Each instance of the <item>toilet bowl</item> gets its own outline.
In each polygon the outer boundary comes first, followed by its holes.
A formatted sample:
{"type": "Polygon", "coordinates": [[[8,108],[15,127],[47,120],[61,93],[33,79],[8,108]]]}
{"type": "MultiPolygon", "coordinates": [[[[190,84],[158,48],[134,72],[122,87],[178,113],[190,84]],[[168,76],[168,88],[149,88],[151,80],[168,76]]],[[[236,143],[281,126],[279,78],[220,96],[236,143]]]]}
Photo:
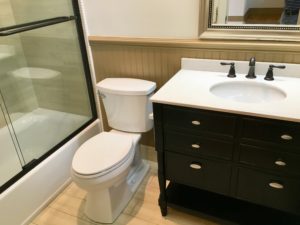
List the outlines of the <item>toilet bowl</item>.
{"type": "Polygon", "coordinates": [[[141,132],[145,132],[149,130],[153,127],[153,122],[149,120],[149,115],[152,111],[152,107],[149,98],[156,86],[154,82],[146,81],[137,79],[119,78],[110,78],[104,80],[97,84],[97,87],[103,100],[108,119],[109,124],[113,129],[109,132],[103,132],[93,137],[84,143],[77,151],[74,156],[72,163],[71,175],[73,180],[78,186],[87,191],[87,197],[84,211],[87,217],[94,221],[102,223],[112,223],[126,206],[149,169],[149,165],[145,161],[141,159],[139,152],[139,141],[141,137],[141,132]]]}
{"type": "Polygon", "coordinates": [[[87,191],[87,199],[85,209],[85,214],[91,219],[98,222],[107,223],[112,223],[121,212],[128,202],[137,188],[142,179],[149,169],[149,166],[142,160],[137,158],[138,145],[141,135],[137,134],[124,133],[113,130],[109,132],[103,132],[93,137],[83,144],[77,151],[74,156],[72,164],[72,179],[78,186],[87,191]]]}

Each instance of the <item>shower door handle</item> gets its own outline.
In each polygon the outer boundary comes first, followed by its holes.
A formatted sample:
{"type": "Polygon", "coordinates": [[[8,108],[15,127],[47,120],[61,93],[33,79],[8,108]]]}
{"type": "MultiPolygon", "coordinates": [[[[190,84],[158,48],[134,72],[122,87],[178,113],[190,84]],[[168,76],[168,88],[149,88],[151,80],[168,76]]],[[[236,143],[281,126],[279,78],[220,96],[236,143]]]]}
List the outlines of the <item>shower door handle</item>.
{"type": "Polygon", "coordinates": [[[72,20],[75,20],[76,17],[74,16],[65,16],[63,17],[57,17],[49,19],[41,20],[28,23],[21,24],[7,27],[1,28],[0,29],[0,36],[7,36],[35,29],[45,27],[47,26],[65,22],[72,20]]]}

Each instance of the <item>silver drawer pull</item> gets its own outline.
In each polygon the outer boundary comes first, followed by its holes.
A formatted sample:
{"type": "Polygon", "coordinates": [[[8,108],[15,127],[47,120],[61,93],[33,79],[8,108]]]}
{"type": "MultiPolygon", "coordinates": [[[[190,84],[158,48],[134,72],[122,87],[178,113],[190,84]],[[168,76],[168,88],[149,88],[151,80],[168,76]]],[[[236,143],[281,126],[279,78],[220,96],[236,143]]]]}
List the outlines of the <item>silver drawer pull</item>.
{"type": "Polygon", "coordinates": [[[284,189],[284,186],[281,184],[276,182],[273,182],[269,183],[269,186],[275,189],[284,189]]]}
{"type": "Polygon", "coordinates": [[[287,134],[283,134],[282,136],[281,134],[281,139],[286,140],[288,141],[293,139],[293,137],[292,136],[287,134]]]}
{"type": "Polygon", "coordinates": [[[198,126],[202,123],[201,122],[196,120],[195,120],[191,122],[193,125],[198,126]]]}
{"type": "Polygon", "coordinates": [[[203,169],[201,168],[203,167],[199,164],[194,163],[190,164],[190,168],[197,170],[203,169]]]}
{"type": "Polygon", "coordinates": [[[190,146],[194,149],[200,149],[200,145],[198,144],[193,144],[190,146]]]}
{"type": "Polygon", "coordinates": [[[276,160],[275,163],[278,167],[279,166],[283,167],[287,165],[286,162],[285,162],[281,160],[276,160]]]}

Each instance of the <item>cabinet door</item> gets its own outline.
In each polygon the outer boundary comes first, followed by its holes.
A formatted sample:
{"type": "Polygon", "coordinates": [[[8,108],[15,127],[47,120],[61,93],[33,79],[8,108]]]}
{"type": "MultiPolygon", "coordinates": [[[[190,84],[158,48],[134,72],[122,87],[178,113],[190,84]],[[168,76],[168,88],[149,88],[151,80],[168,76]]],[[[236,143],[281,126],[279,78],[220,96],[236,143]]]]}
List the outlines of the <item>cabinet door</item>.
{"type": "Polygon", "coordinates": [[[283,177],[267,174],[252,170],[243,168],[240,168],[239,171],[238,180],[237,197],[245,200],[274,208],[296,213],[296,214],[300,214],[300,181],[295,179],[283,178],[283,177]]]}
{"type": "Polygon", "coordinates": [[[229,192],[230,183],[231,167],[229,163],[218,162],[210,160],[199,158],[185,156],[178,154],[166,152],[166,159],[165,163],[166,169],[166,176],[169,180],[195,187],[223,194],[228,194],[229,192]]]}

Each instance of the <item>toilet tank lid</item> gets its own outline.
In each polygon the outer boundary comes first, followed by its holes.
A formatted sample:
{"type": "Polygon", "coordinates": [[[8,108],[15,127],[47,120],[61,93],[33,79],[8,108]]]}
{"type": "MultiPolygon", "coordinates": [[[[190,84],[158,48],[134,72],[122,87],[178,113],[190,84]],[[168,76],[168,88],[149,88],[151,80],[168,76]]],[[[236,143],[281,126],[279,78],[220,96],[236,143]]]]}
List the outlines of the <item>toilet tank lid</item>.
{"type": "Polygon", "coordinates": [[[98,90],[101,92],[112,93],[112,94],[133,95],[148,95],[154,91],[156,87],[156,83],[154,82],[140,79],[128,78],[107,78],[96,84],[98,90]]]}

